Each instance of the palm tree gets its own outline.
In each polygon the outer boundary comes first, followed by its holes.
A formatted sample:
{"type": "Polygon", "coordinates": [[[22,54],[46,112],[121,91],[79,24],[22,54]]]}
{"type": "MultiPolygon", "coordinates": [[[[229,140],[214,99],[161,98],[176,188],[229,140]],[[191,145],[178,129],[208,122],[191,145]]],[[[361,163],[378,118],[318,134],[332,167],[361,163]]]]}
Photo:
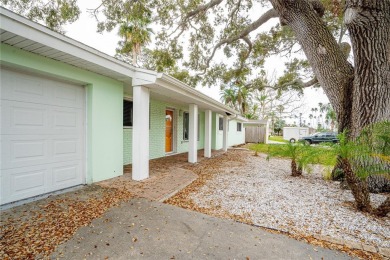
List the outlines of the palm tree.
{"type": "Polygon", "coordinates": [[[135,3],[133,7],[134,10],[137,15],[129,16],[126,21],[121,24],[118,33],[124,40],[119,43],[121,47],[120,49],[117,49],[117,52],[124,54],[132,53],[132,61],[133,65],[137,65],[137,58],[141,52],[141,48],[151,42],[150,34],[153,33],[152,29],[147,26],[151,24],[151,11],[143,6],[141,3],[135,3]]]}
{"type": "Polygon", "coordinates": [[[329,107],[328,111],[327,111],[325,119],[326,118],[330,123],[330,127],[333,132],[334,130],[334,129],[336,122],[336,114],[332,107],[329,107]]]}
{"type": "MultiPolygon", "coordinates": [[[[313,122],[312,123],[313,115],[314,114],[309,114],[310,123],[312,124],[313,122]]],[[[309,123],[309,125],[310,125],[310,124],[309,123]]]]}
{"type": "Polygon", "coordinates": [[[237,109],[236,104],[237,100],[237,96],[234,89],[230,88],[223,88],[220,92],[220,100],[225,104],[235,109],[237,109]]]}
{"type": "Polygon", "coordinates": [[[246,114],[248,109],[249,109],[250,103],[251,97],[252,99],[252,94],[250,90],[248,90],[248,88],[240,86],[239,86],[236,93],[237,95],[237,101],[239,109],[239,110],[242,114],[246,114]]]}

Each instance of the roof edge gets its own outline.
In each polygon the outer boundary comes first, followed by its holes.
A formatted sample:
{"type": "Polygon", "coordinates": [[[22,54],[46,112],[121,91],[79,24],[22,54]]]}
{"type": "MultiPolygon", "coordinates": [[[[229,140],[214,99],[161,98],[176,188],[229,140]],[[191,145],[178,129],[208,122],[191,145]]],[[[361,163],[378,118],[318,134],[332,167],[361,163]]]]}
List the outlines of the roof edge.
{"type": "Polygon", "coordinates": [[[241,116],[239,112],[231,108],[212,98],[193,88],[173,77],[164,73],[158,73],[157,75],[157,79],[170,84],[181,89],[186,91],[195,96],[198,98],[202,99],[207,102],[212,104],[220,109],[225,111],[236,115],[241,116]]]}

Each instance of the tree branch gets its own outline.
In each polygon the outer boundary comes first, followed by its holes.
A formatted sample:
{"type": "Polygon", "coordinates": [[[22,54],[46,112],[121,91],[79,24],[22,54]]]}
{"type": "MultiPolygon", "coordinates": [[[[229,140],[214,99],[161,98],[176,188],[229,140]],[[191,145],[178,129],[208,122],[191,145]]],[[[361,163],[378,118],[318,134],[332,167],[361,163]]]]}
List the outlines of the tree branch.
{"type": "MultiPolygon", "coordinates": [[[[173,35],[179,28],[181,28],[181,32],[178,34],[181,35],[185,29],[185,25],[188,23],[191,18],[202,12],[204,12],[213,7],[221,3],[224,0],[213,0],[208,3],[207,4],[198,6],[197,8],[187,13],[187,14],[179,23],[177,27],[169,36],[173,35]]],[[[176,35],[175,40],[179,37],[177,36],[176,35]]]]}
{"type": "Polygon", "coordinates": [[[184,19],[184,21],[185,21],[196,15],[201,12],[203,12],[221,3],[224,0],[213,0],[208,3],[207,4],[198,6],[197,8],[190,12],[188,12],[184,19]]]}
{"type": "Polygon", "coordinates": [[[217,43],[214,47],[211,55],[207,60],[205,65],[206,65],[203,72],[197,75],[201,75],[204,74],[214,56],[216,52],[221,46],[225,44],[229,44],[240,39],[242,39],[248,43],[244,38],[248,40],[250,39],[247,37],[249,33],[255,30],[265,23],[270,19],[278,17],[277,13],[274,9],[270,9],[265,13],[257,20],[254,22],[250,24],[242,30],[241,30],[239,34],[235,35],[232,36],[217,43]]]}

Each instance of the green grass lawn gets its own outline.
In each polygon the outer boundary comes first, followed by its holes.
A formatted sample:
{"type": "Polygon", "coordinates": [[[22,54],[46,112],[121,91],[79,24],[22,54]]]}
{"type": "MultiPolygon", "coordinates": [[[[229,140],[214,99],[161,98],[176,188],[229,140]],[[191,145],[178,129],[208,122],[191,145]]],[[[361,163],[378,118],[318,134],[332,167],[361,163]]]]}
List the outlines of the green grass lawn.
{"type": "MultiPolygon", "coordinates": [[[[334,166],[336,162],[336,156],[331,152],[332,146],[306,146],[305,148],[307,153],[312,153],[313,155],[311,159],[311,163],[316,164],[320,164],[330,166],[334,166]]],[[[284,149],[287,144],[253,144],[248,148],[259,153],[272,154],[274,157],[289,158],[284,149]]]]}
{"type": "Polygon", "coordinates": [[[283,139],[283,137],[281,136],[271,136],[270,135],[269,140],[274,141],[282,142],[287,143],[288,141],[283,139]]]}

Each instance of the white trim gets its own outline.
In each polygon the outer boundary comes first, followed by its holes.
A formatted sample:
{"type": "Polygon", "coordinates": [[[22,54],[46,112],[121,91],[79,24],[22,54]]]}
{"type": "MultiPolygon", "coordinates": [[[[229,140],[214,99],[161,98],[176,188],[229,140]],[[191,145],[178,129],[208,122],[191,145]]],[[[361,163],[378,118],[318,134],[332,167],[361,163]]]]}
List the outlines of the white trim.
{"type": "Polygon", "coordinates": [[[239,115],[239,112],[229,107],[210,97],[202,93],[180,81],[176,79],[171,76],[161,73],[160,72],[157,76],[156,84],[160,86],[182,94],[190,97],[197,101],[197,102],[209,105],[212,110],[223,112],[227,112],[235,115],[239,115]]]}
{"type": "MultiPolygon", "coordinates": [[[[146,84],[155,82],[157,74],[157,72],[141,68],[138,68],[116,59],[113,57],[75,40],[59,33],[55,32],[44,26],[27,19],[0,6],[0,28],[26,39],[43,45],[55,50],[57,50],[75,57],[76,60],[86,61],[111,71],[121,74],[123,77],[123,81],[135,81],[146,84]]],[[[86,64],[77,67],[84,68],[86,64]]]]}

